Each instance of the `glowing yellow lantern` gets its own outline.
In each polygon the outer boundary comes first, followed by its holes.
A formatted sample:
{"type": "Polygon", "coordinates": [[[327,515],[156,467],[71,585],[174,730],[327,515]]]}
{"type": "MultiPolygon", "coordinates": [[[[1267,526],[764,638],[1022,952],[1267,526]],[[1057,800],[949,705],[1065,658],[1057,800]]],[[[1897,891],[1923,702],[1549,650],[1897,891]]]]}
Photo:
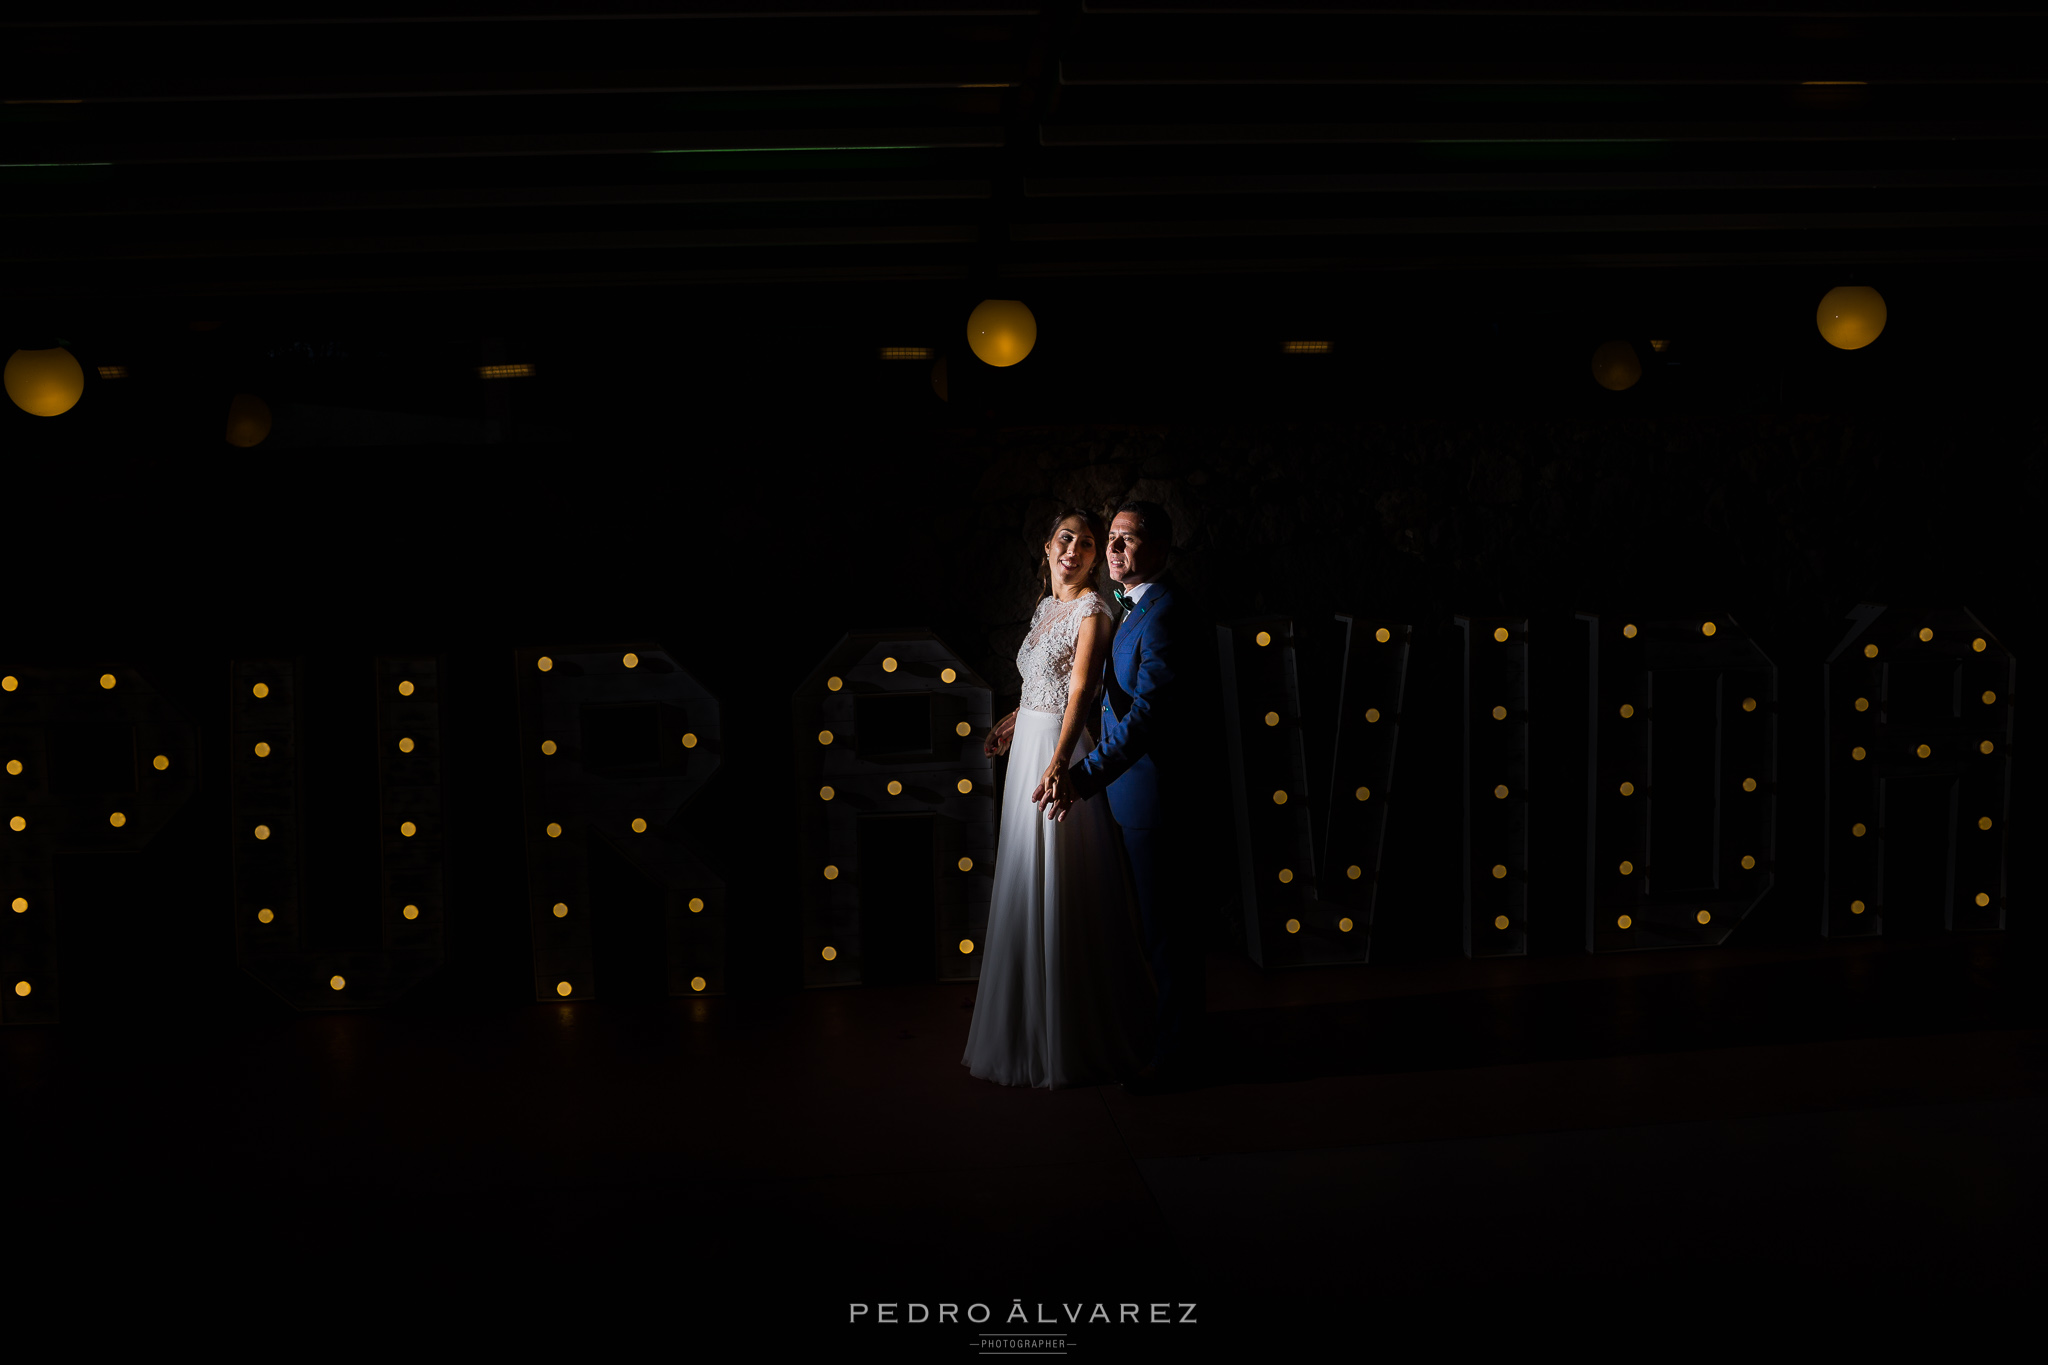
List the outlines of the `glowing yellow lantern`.
{"type": "Polygon", "coordinates": [[[229,444],[244,448],[254,447],[263,441],[270,433],[272,425],[271,413],[266,404],[254,395],[242,393],[235,395],[229,405],[224,436],[229,444]]]}
{"type": "Polygon", "coordinates": [[[66,349],[60,347],[16,350],[7,361],[4,372],[4,385],[9,398],[26,413],[38,416],[56,416],[67,412],[77,403],[83,392],[83,370],[76,358],[66,349]]]}
{"type": "Polygon", "coordinates": [[[1832,345],[1840,349],[1853,350],[1867,346],[1881,334],[1887,319],[1887,309],[1882,297],[1876,290],[1866,286],[1840,286],[1826,292],[1817,309],[1816,320],[1821,335],[1832,345]]]}
{"type": "Polygon", "coordinates": [[[985,300],[972,311],[967,323],[968,341],[976,356],[991,366],[1007,367],[1018,363],[1030,353],[1036,341],[1036,321],[1030,310],[1019,300],[985,300]]]}
{"type": "Polygon", "coordinates": [[[1642,374],[1641,364],[1631,344],[1623,339],[1603,343],[1594,351],[1591,361],[1591,370],[1594,378],[1601,386],[1612,391],[1626,390],[1638,382],[1642,374]]]}

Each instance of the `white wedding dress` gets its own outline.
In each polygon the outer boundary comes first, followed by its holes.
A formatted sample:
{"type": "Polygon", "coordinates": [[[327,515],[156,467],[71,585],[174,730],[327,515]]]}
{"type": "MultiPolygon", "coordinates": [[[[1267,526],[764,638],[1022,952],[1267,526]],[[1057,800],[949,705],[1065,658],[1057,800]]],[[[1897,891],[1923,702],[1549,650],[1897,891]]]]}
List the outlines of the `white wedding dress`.
{"type": "MultiPolygon", "coordinates": [[[[973,1076],[1007,1085],[1059,1088],[1108,1083],[1132,1075],[1151,1054],[1156,1026],[1155,994],[1141,942],[1117,829],[1103,793],[1074,804],[1064,822],[1047,819],[1030,796],[1052,758],[1068,701],[1079,629],[1086,617],[1110,611],[1100,596],[1091,592],[1068,604],[1049,596],[1041,601],[1017,660],[1024,684],[1009,754],[983,963],[963,1060],[973,1076]]],[[[1069,757],[1070,766],[1085,758],[1096,738],[1084,728],[1069,757]]]]}

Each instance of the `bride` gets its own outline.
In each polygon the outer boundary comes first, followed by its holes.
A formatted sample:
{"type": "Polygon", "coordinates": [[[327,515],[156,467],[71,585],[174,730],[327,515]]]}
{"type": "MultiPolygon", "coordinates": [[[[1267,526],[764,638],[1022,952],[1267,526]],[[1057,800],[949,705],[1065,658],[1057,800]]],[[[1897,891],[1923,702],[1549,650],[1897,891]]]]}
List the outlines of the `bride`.
{"type": "Polygon", "coordinates": [[[1007,1085],[1059,1088],[1106,1083],[1134,1075],[1151,1052],[1156,1027],[1153,988],[1138,937],[1116,824],[1101,795],[1076,804],[1063,822],[1047,819],[1030,798],[1035,785],[1055,783],[1093,747],[1104,672],[1114,631],[1110,605],[1094,587],[1105,529],[1100,516],[1070,508],[1056,515],[1043,551],[1045,588],[1017,660],[1023,683],[1019,709],[993,726],[984,748],[992,755],[1010,751],[983,962],[963,1062],[975,1077],[1007,1085]]]}

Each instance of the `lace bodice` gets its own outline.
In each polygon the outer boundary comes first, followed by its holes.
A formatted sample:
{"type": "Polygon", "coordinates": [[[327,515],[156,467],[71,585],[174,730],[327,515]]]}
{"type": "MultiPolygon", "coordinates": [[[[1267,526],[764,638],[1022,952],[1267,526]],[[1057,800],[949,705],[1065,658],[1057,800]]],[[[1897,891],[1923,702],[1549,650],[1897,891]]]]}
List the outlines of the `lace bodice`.
{"type": "Polygon", "coordinates": [[[1041,600],[1016,660],[1023,681],[1019,709],[1064,714],[1067,706],[1080,626],[1086,617],[1110,612],[1110,606],[1099,594],[1090,592],[1067,604],[1050,595],[1041,600]]]}

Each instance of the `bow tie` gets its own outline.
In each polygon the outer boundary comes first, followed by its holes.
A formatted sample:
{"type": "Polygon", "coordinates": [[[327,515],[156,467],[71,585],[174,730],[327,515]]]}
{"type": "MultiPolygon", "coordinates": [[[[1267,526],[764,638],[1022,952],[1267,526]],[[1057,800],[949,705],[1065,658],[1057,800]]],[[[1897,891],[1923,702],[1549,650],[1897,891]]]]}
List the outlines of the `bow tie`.
{"type": "Polygon", "coordinates": [[[1112,596],[1119,609],[1126,611],[1130,609],[1135,599],[1120,585],[1112,585],[1112,596]]]}

